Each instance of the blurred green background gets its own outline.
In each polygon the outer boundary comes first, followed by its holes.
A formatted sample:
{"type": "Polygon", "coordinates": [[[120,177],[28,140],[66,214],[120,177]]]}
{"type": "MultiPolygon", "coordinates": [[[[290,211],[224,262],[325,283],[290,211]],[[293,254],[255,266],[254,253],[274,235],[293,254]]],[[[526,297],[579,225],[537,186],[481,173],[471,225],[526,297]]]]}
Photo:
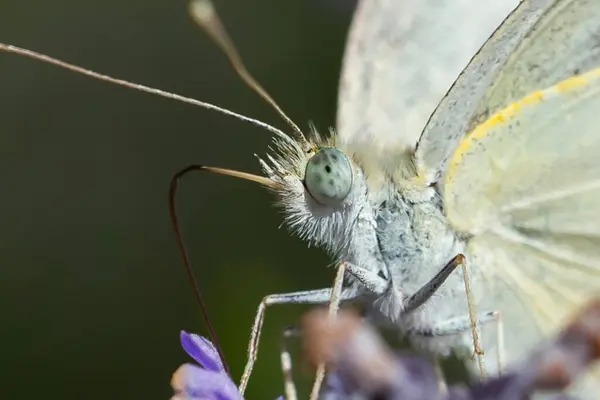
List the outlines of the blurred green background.
{"type": "MultiPolygon", "coordinates": [[[[178,253],[168,216],[167,191],[171,175],[188,164],[201,163],[259,173],[254,153],[264,154],[271,139],[267,132],[239,121],[198,108],[104,83],[15,55],[0,53],[0,184],[2,188],[0,242],[0,343],[2,396],[6,398],[165,399],[171,396],[170,379],[177,366],[190,360],[180,348],[178,337],[180,329],[206,334],[178,253]]],[[[190,19],[185,0],[27,1],[0,1],[0,41],[38,51],[104,73],[212,102],[285,128],[278,116],[237,78],[222,54],[190,19]]],[[[250,327],[261,298],[267,294],[330,286],[335,274],[326,255],[278,228],[282,221],[268,193],[255,184],[224,177],[197,174],[183,180],[178,201],[184,233],[195,271],[235,378],[242,373],[250,327]]],[[[354,2],[337,0],[216,0],[216,6],[251,71],[295,121],[305,128],[310,120],[323,132],[334,124],[339,69],[354,2]]],[[[248,399],[273,399],[283,393],[278,354],[281,328],[294,323],[306,307],[282,306],[268,311],[259,359],[247,393],[248,399]]],[[[298,361],[295,375],[306,384],[312,379],[309,369],[298,361]]]]}

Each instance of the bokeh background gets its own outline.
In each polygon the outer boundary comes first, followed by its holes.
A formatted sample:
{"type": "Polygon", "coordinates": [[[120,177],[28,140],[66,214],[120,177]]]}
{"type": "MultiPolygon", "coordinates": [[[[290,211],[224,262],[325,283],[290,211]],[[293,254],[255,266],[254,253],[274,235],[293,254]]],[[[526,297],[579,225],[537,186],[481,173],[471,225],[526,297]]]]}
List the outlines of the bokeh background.
{"type": "MultiPolygon", "coordinates": [[[[201,163],[259,173],[254,153],[265,154],[271,135],[245,123],[198,108],[104,83],[15,55],[0,53],[0,325],[1,389],[3,398],[124,399],[165,399],[171,397],[170,376],[181,363],[190,361],[180,347],[178,339],[180,329],[207,334],[180,260],[168,215],[167,192],[171,175],[188,164],[201,163]]],[[[278,116],[237,78],[222,54],[188,16],[186,2],[162,0],[46,1],[3,0],[0,4],[0,41],[39,51],[100,72],[208,101],[285,128],[278,116]]],[[[270,195],[255,183],[198,173],[182,181],[178,201],[185,238],[198,279],[234,376],[238,378],[243,370],[250,327],[259,301],[267,294],[330,286],[334,275],[327,256],[286,233],[270,195]]],[[[355,2],[350,0],[216,0],[216,6],[251,71],[296,122],[305,128],[311,120],[323,132],[334,124],[339,73],[345,38],[355,2]]],[[[281,328],[294,323],[306,308],[283,305],[268,311],[258,363],[248,389],[248,399],[273,399],[283,393],[278,354],[281,328]]],[[[304,395],[312,374],[300,361],[295,370],[304,395]]]]}

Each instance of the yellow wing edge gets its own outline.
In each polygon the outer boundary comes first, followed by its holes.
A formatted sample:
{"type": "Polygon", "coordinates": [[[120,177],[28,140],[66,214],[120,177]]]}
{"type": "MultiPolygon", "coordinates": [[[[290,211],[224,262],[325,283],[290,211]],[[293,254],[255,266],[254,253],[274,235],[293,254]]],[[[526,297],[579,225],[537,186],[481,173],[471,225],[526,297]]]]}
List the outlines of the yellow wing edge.
{"type": "Polygon", "coordinates": [[[448,168],[444,182],[445,187],[444,201],[449,202],[449,194],[453,192],[453,186],[457,171],[463,161],[464,157],[475,144],[487,136],[490,135],[494,128],[506,124],[512,119],[519,115],[524,109],[536,106],[544,101],[557,96],[574,92],[583,89],[592,83],[600,79],[600,68],[596,68],[586,73],[571,77],[552,86],[546,89],[536,91],[518,101],[511,104],[502,110],[494,114],[468,134],[459,144],[455,150],[448,168]]]}

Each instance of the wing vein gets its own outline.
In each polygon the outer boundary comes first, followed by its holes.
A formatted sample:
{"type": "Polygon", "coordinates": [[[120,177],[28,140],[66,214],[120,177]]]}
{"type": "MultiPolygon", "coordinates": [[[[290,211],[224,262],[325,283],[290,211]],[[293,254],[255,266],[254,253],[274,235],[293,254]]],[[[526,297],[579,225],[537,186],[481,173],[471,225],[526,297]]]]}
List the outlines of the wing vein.
{"type": "Polygon", "coordinates": [[[526,199],[512,203],[502,207],[501,210],[504,213],[508,213],[512,211],[529,208],[545,203],[570,197],[596,189],[600,187],[600,180],[594,180],[594,181],[586,183],[582,185],[571,186],[566,188],[526,199]]]}

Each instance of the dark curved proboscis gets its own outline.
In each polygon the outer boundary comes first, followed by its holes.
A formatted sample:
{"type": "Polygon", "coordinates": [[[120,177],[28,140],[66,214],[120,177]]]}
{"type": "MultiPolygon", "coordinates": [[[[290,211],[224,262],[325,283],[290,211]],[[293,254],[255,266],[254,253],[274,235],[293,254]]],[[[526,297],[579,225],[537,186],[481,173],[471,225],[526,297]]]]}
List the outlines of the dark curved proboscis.
{"type": "Polygon", "coordinates": [[[207,308],[202,298],[200,290],[192,269],[180,229],[176,211],[175,200],[176,192],[179,181],[183,176],[190,172],[207,172],[207,169],[201,165],[190,165],[176,173],[171,179],[169,193],[169,208],[170,216],[179,249],[188,277],[193,287],[194,295],[201,310],[204,322],[208,328],[212,343],[216,348],[221,359],[227,374],[231,376],[222,348],[219,343],[216,333],[210,319],[207,308]]]}

